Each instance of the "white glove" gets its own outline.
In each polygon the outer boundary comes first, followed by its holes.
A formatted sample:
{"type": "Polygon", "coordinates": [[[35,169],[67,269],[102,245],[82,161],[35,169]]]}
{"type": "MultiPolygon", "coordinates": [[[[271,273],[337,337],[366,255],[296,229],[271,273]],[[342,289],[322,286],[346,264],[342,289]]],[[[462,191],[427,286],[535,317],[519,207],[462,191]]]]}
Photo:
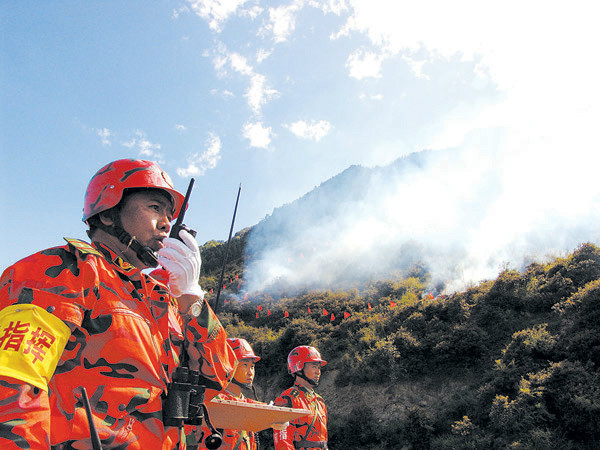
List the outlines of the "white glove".
{"type": "Polygon", "coordinates": [[[183,295],[187,294],[196,296],[202,299],[205,293],[201,288],[198,283],[200,275],[201,259],[199,248],[195,239],[191,234],[184,230],[180,230],[179,235],[183,241],[182,242],[174,238],[166,238],[162,241],[165,246],[158,251],[158,261],[169,273],[169,279],[168,286],[173,296],[177,298],[183,295]]]}
{"type": "Polygon", "coordinates": [[[288,422],[282,423],[273,423],[272,422],[271,427],[275,430],[281,431],[286,429],[289,425],[289,420],[288,422]]]}

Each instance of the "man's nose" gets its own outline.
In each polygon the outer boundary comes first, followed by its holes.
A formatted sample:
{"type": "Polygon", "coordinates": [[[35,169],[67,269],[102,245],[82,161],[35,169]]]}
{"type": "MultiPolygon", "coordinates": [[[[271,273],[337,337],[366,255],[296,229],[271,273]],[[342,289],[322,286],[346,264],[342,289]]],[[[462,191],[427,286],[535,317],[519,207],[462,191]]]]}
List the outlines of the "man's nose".
{"type": "Polygon", "coordinates": [[[165,214],[162,214],[160,218],[158,225],[158,227],[161,231],[165,230],[163,231],[169,232],[170,228],[171,228],[171,224],[169,215],[165,214]]]}

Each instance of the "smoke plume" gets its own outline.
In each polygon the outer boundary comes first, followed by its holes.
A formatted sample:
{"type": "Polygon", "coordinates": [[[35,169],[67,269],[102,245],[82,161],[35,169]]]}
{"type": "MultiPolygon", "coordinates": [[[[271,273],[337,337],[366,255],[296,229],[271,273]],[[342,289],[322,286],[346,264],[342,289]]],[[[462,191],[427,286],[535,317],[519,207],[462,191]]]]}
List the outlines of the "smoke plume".
{"type": "Polygon", "coordinates": [[[533,261],[543,262],[572,251],[583,242],[598,242],[600,235],[599,214],[600,186],[596,178],[596,155],[574,139],[551,141],[541,138],[534,139],[513,129],[497,128],[473,132],[456,148],[415,153],[384,167],[364,168],[353,166],[293,203],[277,209],[254,229],[249,238],[246,273],[247,290],[251,292],[273,289],[317,289],[356,285],[367,279],[387,276],[419,266],[430,272],[432,285],[443,286],[446,292],[457,291],[486,279],[494,278],[504,268],[522,269],[533,261]]]}

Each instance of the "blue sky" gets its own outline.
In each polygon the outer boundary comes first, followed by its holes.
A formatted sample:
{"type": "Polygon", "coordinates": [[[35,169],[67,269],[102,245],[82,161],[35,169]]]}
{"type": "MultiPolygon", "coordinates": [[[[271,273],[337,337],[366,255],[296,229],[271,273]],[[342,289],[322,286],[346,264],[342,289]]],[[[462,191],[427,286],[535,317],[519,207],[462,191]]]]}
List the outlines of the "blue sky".
{"type": "MultiPolygon", "coordinates": [[[[329,0],[161,0],[157,1],[53,2],[4,2],[0,5],[2,36],[0,79],[2,86],[0,126],[1,164],[0,198],[5,214],[0,260],[2,267],[39,249],[60,244],[63,236],[86,237],[81,215],[84,188],[95,171],[110,160],[129,157],[157,160],[183,192],[191,175],[197,180],[186,222],[198,231],[198,241],[226,240],[238,185],[243,184],[235,230],[254,225],[277,207],[289,203],[351,165],[378,166],[420,149],[464,148],[466,157],[453,168],[471,175],[484,167],[496,169],[502,192],[477,230],[469,236],[469,248],[504,248],[552,217],[555,225],[576,226],[581,231],[575,240],[559,238],[540,251],[564,251],[583,239],[596,240],[597,171],[600,70],[596,58],[599,37],[592,1],[540,2],[329,0]]],[[[430,211],[442,210],[453,204],[434,186],[420,191],[430,211]]],[[[441,192],[468,193],[472,185],[441,185],[441,192]]],[[[401,230],[428,238],[420,228],[401,230]]]]}

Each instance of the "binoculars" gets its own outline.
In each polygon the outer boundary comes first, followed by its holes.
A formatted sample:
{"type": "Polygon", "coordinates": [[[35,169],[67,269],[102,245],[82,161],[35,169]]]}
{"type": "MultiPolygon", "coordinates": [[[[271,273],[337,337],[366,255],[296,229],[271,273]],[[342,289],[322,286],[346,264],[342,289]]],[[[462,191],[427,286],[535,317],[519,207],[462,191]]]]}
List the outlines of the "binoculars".
{"type": "Polygon", "coordinates": [[[163,402],[163,422],[165,426],[182,427],[184,424],[200,426],[204,421],[212,433],[205,438],[205,445],[209,450],[213,450],[219,448],[222,442],[222,436],[213,426],[208,415],[208,411],[204,404],[205,390],[205,386],[199,385],[200,375],[198,371],[190,370],[186,367],[179,366],[175,370],[172,377],[172,382],[167,385],[168,389],[166,397],[163,402]]]}

